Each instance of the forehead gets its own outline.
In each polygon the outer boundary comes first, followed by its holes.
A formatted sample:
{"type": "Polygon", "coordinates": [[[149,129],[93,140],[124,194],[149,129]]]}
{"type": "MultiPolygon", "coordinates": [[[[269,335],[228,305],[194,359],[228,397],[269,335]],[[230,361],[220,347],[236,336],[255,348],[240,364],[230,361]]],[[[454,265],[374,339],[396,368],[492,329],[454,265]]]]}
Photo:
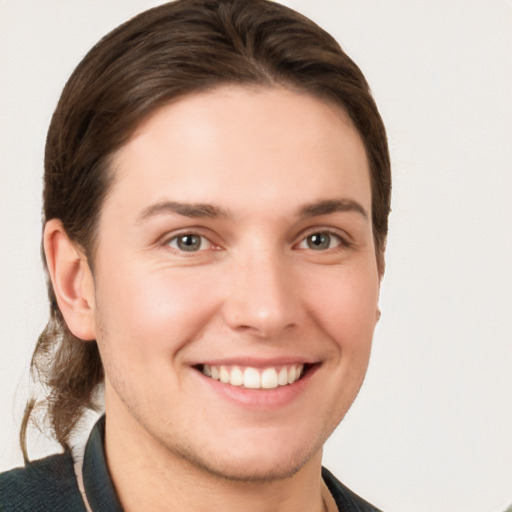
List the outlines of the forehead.
{"type": "Polygon", "coordinates": [[[114,182],[112,196],[125,196],[125,207],[128,202],[134,209],[167,197],[184,201],[223,203],[225,207],[243,210],[250,202],[258,202],[262,208],[273,209],[320,199],[330,199],[329,194],[355,195],[369,211],[371,207],[369,169],[363,142],[345,112],[336,105],[309,95],[284,89],[269,88],[221,87],[212,91],[187,96],[157,110],[139,126],[129,141],[118,151],[113,160],[114,182]]]}

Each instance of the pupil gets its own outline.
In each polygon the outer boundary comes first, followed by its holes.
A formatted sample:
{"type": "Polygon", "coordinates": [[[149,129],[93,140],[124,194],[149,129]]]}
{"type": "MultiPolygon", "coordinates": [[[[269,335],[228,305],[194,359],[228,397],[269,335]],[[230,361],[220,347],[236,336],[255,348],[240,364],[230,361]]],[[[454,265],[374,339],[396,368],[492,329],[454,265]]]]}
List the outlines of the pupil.
{"type": "Polygon", "coordinates": [[[178,240],[178,246],[181,250],[186,251],[194,251],[199,249],[201,244],[200,236],[195,235],[182,235],[178,240]]]}
{"type": "Polygon", "coordinates": [[[311,249],[315,250],[324,249],[328,249],[330,244],[330,239],[329,235],[320,233],[318,234],[313,234],[308,237],[308,244],[311,249]]]}

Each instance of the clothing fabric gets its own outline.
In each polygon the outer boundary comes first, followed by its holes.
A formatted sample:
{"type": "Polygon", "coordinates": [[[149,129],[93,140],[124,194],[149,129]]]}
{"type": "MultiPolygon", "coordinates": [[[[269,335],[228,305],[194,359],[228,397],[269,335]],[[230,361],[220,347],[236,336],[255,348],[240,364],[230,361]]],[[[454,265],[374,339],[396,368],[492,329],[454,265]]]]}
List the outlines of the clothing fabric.
{"type": "MultiPolygon", "coordinates": [[[[0,474],[0,512],[87,512],[77,481],[74,466],[75,462],[71,453],[67,451],[61,454],[54,455],[30,463],[23,468],[19,468],[0,474]]],[[[93,512],[123,512],[109,475],[106,463],[104,449],[105,418],[103,415],[92,430],[85,448],[82,469],[82,479],[87,501],[93,512]]],[[[368,503],[351,491],[334,477],[326,468],[322,468],[322,476],[337,505],[339,512],[381,512],[368,503]]]]}

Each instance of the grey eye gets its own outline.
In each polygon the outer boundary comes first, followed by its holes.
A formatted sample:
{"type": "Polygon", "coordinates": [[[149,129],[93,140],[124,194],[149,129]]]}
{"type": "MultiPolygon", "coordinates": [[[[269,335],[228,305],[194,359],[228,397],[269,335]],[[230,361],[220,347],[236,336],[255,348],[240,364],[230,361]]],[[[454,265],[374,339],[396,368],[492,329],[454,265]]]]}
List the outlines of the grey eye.
{"type": "Polygon", "coordinates": [[[326,232],[320,232],[318,233],[314,233],[308,236],[305,240],[307,247],[312,250],[319,251],[327,250],[340,245],[342,240],[337,236],[326,232]]]}
{"type": "Polygon", "coordinates": [[[180,235],[174,238],[169,242],[169,246],[184,252],[191,252],[198,251],[203,248],[204,244],[204,238],[201,236],[193,234],[183,234],[185,235],[180,235]]]}

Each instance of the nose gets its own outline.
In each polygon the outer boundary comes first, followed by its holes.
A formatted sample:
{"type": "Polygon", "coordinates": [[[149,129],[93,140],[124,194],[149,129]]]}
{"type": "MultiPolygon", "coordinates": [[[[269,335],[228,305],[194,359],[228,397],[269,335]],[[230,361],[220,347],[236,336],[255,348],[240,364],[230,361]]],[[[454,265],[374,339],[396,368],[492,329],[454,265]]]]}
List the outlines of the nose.
{"type": "Polygon", "coordinates": [[[234,330],[245,332],[261,338],[270,338],[278,336],[283,332],[291,329],[300,323],[301,310],[296,287],[290,266],[277,255],[271,255],[267,254],[253,255],[233,263],[229,279],[230,281],[223,306],[223,315],[226,323],[234,330]]]}

